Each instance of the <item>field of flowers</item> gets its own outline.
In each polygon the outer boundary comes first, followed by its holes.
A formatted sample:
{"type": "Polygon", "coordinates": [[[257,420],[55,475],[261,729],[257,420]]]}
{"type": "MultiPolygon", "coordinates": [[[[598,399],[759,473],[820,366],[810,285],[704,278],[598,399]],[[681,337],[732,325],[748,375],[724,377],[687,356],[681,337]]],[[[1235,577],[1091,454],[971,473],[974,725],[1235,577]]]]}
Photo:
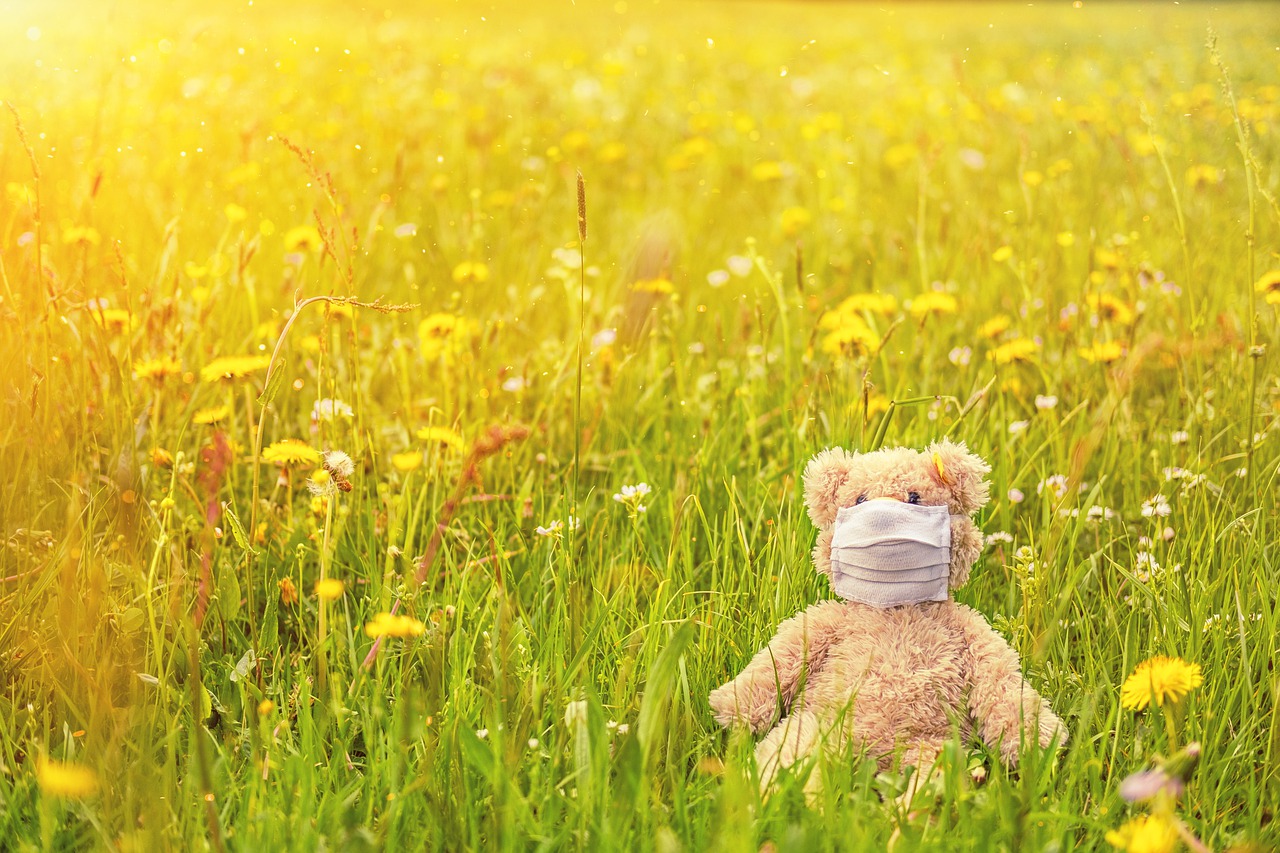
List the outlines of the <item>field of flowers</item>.
{"type": "Polygon", "coordinates": [[[1268,6],[980,5],[615,2],[372,4],[5,2],[0,14],[0,471],[0,850],[581,849],[897,849],[1268,849],[1280,841],[1280,675],[1275,672],[1280,388],[1276,354],[1280,285],[1280,20],[1268,6]],[[889,807],[906,780],[849,756],[828,758],[820,802],[808,802],[794,779],[761,800],[748,735],[720,730],[706,702],[792,614],[833,593],[813,568],[798,475],[818,449],[924,443],[959,438],[992,462],[993,502],[979,517],[989,547],[958,598],[980,610],[1021,654],[1028,677],[1068,723],[1073,739],[1059,755],[1029,751],[1011,772],[980,744],[955,742],[924,813],[908,820],[889,807]]]}

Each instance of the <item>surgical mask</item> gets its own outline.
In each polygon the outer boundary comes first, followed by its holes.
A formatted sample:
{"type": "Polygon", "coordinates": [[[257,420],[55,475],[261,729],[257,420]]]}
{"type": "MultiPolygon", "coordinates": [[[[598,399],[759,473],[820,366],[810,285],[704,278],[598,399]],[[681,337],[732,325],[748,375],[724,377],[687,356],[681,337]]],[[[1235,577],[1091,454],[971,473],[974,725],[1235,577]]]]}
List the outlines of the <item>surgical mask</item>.
{"type": "Polygon", "coordinates": [[[831,546],[832,589],[842,598],[882,608],[947,600],[951,537],[949,507],[916,505],[894,500],[880,499],[840,508],[836,517],[831,546]]]}

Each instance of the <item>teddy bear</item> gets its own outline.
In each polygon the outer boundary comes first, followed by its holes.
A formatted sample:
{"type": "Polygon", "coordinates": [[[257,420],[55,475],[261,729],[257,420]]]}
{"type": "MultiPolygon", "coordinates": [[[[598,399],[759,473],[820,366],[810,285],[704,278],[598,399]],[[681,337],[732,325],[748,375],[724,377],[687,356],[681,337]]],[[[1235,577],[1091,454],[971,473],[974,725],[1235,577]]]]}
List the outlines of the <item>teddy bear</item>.
{"type": "Polygon", "coordinates": [[[783,767],[806,774],[805,789],[811,794],[821,787],[814,760],[820,748],[839,752],[849,743],[886,770],[898,755],[902,767],[914,767],[905,805],[933,771],[936,759],[958,723],[962,738],[976,733],[1012,767],[1025,743],[1062,746],[1068,737],[1064,724],[1023,676],[1018,655],[977,610],[951,600],[950,592],[965,583],[983,547],[983,537],[972,516],[989,501],[988,464],[960,443],[942,439],[922,451],[899,447],[856,454],[834,446],[815,455],[803,474],[805,505],[818,533],[812,559],[841,600],[821,601],[782,623],[767,647],[757,653],[738,676],[710,693],[710,706],[722,726],[744,725],[763,737],[755,751],[762,791],[767,794],[783,767]]]}

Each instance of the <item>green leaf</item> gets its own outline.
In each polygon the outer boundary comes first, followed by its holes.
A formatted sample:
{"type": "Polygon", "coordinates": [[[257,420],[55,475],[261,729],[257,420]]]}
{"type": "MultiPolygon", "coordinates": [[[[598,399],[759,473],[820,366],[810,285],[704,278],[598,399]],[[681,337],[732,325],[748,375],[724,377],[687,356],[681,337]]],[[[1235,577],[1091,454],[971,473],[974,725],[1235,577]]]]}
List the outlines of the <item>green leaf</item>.
{"type": "Polygon", "coordinates": [[[229,504],[225,502],[223,504],[223,511],[228,521],[233,537],[238,545],[245,551],[253,555],[258,554],[251,546],[247,534],[241,522],[229,504]]]}
{"type": "Polygon", "coordinates": [[[246,678],[257,664],[257,660],[254,649],[251,646],[244,654],[234,668],[230,676],[230,680],[234,683],[246,678]]]}
{"type": "Polygon", "coordinates": [[[263,390],[256,400],[259,405],[267,405],[276,397],[280,389],[283,379],[286,361],[282,356],[278,361],[273,362],[263,390]]]}
{"type": "Polygon", "coordinates": [[[694,634],[694,623],[690,620],[682,624],[675,632],[650,669],[639,713],[637,736],[642,752],[647,762],[653,743],[659,732],[674,689],[681,659],[694,634]]]}

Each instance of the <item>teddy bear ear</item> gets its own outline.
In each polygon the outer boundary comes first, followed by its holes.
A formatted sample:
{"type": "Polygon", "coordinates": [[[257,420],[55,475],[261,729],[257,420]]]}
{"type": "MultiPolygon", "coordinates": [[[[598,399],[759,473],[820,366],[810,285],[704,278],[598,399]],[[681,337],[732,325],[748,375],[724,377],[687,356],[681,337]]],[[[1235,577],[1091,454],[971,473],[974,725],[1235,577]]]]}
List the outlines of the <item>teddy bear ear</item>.
{"type": "Polygon", "coordinates": [[[825,528],[834,522],[838,510],[837,495],[849,476],[853,454],[839,447],[833,447],[820,452],[809,461],[803,475],[805,502],[810,518],[817,527],[825,528]]]}
{"type": "Polygon", "coordinates": [[[985,477],[991,471],[991,467],[985,460],[969,451],[964,443],[944,439],[929,446],[924,453],[932,463],[929,467],[930,474],[950,491],[953,500],[965,514],[971,514],[988,503],[990,484],[985,477]]]}

